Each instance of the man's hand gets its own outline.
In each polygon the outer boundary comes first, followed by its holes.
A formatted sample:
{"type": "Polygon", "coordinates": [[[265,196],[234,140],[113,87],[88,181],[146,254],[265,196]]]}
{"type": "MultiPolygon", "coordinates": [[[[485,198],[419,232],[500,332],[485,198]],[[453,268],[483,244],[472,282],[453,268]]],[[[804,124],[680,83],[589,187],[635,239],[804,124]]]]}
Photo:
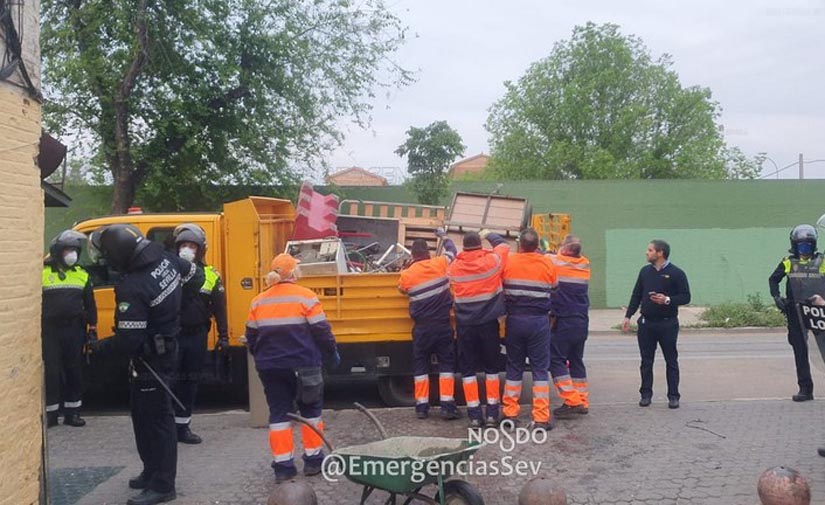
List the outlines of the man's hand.
{"type": "Polygon", "coordinates": [[[229,350],[229,341],[227,335],[219,335],[217,341],[215,345],[215,351],[220,352],[218,353],[224,352],[229,350]]]}
{"type": "Polygon", "coordinates": [[[94,342],[98,340],[98,336],[97,332],[96,327],[89,327],[88,331],[86,333],[86,341],[87,343],[94,342]]]}
{"type": "Polygon", "coordinates": [[[442,238],[446,238],[447,234],[444,228],[440,227],[437,227],[434,232],[437,237],[442,238]]]}
{"type": "Polygon", "coordinates": [[[482,240],[486,239],[487,237],[491,232],[490,230],[485,228],[486,229],[482,229],[479,231],[479,235],[482,240]]]}
{"type": "Polygon", "coordinates": [[[817,294],[810,297],[808,300],[809,303],[816,306],[825,306],[825,298],[817,294]]]}
{"type": "Polygon", "coordinates": [[[787,312],[787,306],[788,304],[787,299],[778,295],[773,297],[775,304],[775,305],[780,312],[785,313],[787,312]]]}
{"type": "Polygon", "coordinates": [[[656,293],[654,292],[649,295],[651,301],[654,303],[661,305],[667,304],[668,298],[669,297],[661,293],[656,293]]]}
{"type": "Polygon", "coordinates": [[[622,332],[624,333],[628,333],[630,329],[630,325],[631,321],[630,318],[625,318],[623,319],[622,326],[622,332]]]}
{"type": "Polygon", "coordinates": [[[340,366],[341,362],[341,358],[339,353],[337,347],[336,347],[333,353],[329,358],[327,365],[328,369],[336,369],[340,366]]]}

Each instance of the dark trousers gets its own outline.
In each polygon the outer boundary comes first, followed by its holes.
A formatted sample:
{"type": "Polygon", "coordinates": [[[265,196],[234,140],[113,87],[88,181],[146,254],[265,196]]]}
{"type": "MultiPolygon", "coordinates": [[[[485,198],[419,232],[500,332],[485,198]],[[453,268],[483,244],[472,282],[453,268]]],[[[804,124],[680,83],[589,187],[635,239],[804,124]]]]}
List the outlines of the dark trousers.
{"type": "MultiPolygon", "coordinates": [[[[291,427],[284,429],[277,426],[292,421],[286,415],[295,412],[297,403],[297,409],[302,417],[312,420],[321,418],[323,402],[323,384],[318,385],[320,389],[311,392],[303,391],[295,369],[269,369],[267,370],[258,370],[269,409],[270,439],[272,444],[272,430],[278,427],[280,432],[287,431],[290,441],[292,437],[291,427]]],[[[295,465],[290,453],[290,458],[282,461],[273,461],[272,466],[276,474],[293,472],[295,465]]],[[[305,464],[321,465],[325,455],[321,450],[317,455],[303,457],[305,464]]],[[[306,449],[307,440],[306,429],[302,428],[302,434],[306,449]]]]}
{"type": "MultiPolygon", "coordinates": [[[[482,372],[490,378],[494,377],[498,382],[498,375],[501,371],[500,347],[501,343],[498,319],[489,322],[476,325],[457,323],[458,370],[462,375],[465,382],[470,378],[475,379],[477,373],[482,372]]],[[[499,403],[490,404],[490,398],[499,396],[497,390],[494,395],[488,393],[487,417],[499,418],[499,403]]],[[[481,417],[480,407],[472,407],[468,407],[468,414],[470,418],[477,419],[481,417]]],[[[465,386],[465,399],[467,395],[467,390],[465,386]]]]}
{"type": "Polygon", "coordinates": [[[60,406],[60,401],[62,396],[64,414],[71,414],[76,413],[81,405],[82,385],[82,351],[85,340],[85,333],[83,325],[77,322],[61,325],[44,323],[42,330],[42,350],[45,372],[46,412],[57,412],[60,406]]]}
{"type": "Polygon", "coordinates": [[[548,368],[550,361],[550,344],[551,340],[549,320],[547,315],[534,316],[520,315],[512,315],[507,317],[506,324],[506,345],[507,353],[506,376],[507,381],[521,381],[525,367],[525,359],[529,358],[534,382],[539,381],[548,381],[548,368]]]}
{"type": "Polygon", "coordinates": [[[183,426],[190,424],[197,391],[198,383],[207,353],[207,341],[209,326],[204,326],[199,328],[183,329],[178,339],[178,348],[174,386],[174,392],[186,408],[182,409],[176,403],[174,406],[176,425],[183,426]]]}
{"type": "MultiPolygon", "coordinates": [[[[143,475],[148,478],[148,488],[165,494],[175,488],[177,456],[177,437],[171,398],[162,386],[147,371],[138,371],[138,377],[133,378],[130,386],[131,392],[131,415],[138,453],[143,463],[143,475]]],[[[164,367],[150,363],[168,385],[172,366],[164,367]]]]}
{"type": "MultiPolygon", "coordinates": [[[[413,364],[415,376],[427,376],[430,372],[430,364],[431,356],[436,355],[439,374],[455,374],[455,345],[454,332],[451,324],[448,320],[441,323],[425,324],[415,323],[412,333],[413,341],[413,364]]],[[[442,400],[441,405],[442,410],[456,411],[455,401],[443,400],[445,396],[453,397],[454,391],[441,391],[442,400]]],[[[416,411],[427,412],[429,408],[429,403],[416,403],[416,411]]]]}
{"type": "Polygon", "coordinates": [[[794,307],[787,319],[788,341],[793,350],[796,368],[797,381],[801,392],[813,393],[813,383],[810,369],[809,354],[805,331],[801,328],[799,320],[794,307]]]}
{"type": "Polygon", "coordinates": [[[586,380],[586,368],[583,361],[584,349],[588,334],[588,327],[589,321],[587,317],[575,317],[557,317],[550,344],[550,372],[554,378],[569,375],[575,380],[586,380]]]}
{"type": "Polygon", "coordinates": [[[657,344],[661,349],[666,362],[666,373],[668,388],[668,398],[680,398],[679,389],[679,373],[677,341],[679,327],[678,320],[674,318],[659,320],[650,320],[643,316],[639,318],[637,336],[641,359],[640,373],[641,377],[640,395],[644,398],[650,398],[653,394],[653,366],[657,344]]]}

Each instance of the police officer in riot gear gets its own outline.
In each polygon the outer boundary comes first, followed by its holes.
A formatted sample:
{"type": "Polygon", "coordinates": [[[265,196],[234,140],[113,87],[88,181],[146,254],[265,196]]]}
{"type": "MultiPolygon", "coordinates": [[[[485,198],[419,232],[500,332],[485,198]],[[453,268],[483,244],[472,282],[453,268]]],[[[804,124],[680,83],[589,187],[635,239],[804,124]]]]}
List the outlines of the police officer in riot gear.
{"type": "Polygon", "coordinates": [[[769,278],[770,292],[777,306],[786,316],[788,331],[788,340],[793,349],[799,389],[792,399],[798,402],[813,400],[813,385],[809,363],[807,342],[796,311],[795,303],[804,300],[813,295],[825,276],[825,265],[822,254],[817,252],[817,232],[812,225],[802,224],[793,228],[790,234],[790,255],[783,259],[769,278]],[[781,280],[787,276],[785,297],[781,297],[779,287],[781,280]]]}
{"type": "Polygon", "coordinates": [[[42,274],[42,343],[45,372],[46,406],[46,425],[50,427],[57,425],[61,395],[63,402],[64,424],[77,427],[85,426],[85,421],[78,415],[82,402],[82,365],[83,347],[87,340],[96,338],[97,312],[89,274],[77,264],[82,244],[87,240],[84,234],[71,230],[66,230],[57,235],[50,244],[49,256],[44,263],[42,274]]]}
{"type": "Polygon", "coordinates": [[[203,440],[191,431],[190,426],[199,377],[207,354],[207,339],[211,324],[211,317],[216,319],[218,339],[214,350],[219,353],[228,349],[228,330],[225,292],[218,271],[212,266],[205,263],[207,244],[205,231],[195,223],[184,223],[175,228],[173,236],[179,257],[196,264],[203,269],[205,278],[198,295],[183,301],[181,312],[181,332],[179,338],[174,391],[186,409],[175,404],[175,418],[178,442],[190,444],[199,444],[203,440]]]}
{"type": "Polygon", "coordinates": [[[152,505],[176,499],[175,483],[177,460],[177,444],[173,411],[168,383],[174,368],[181,302],[185,290],[199,289],[203,282],[203,276],[196,266],[165,251],[161,245],[147,240],[135,226],[124,224],[104,226],[90,235],[90,255],[95,262],[101,260],[123,275],[115,285],[115,335],[93,346],[96,352],[113,352],[124,354],[130,358],[131,415],[137,448],[143,464],[143,471],[139,476],[129,481],[129,486],[143,492],[127,501],[128,505],[152,505]]]}

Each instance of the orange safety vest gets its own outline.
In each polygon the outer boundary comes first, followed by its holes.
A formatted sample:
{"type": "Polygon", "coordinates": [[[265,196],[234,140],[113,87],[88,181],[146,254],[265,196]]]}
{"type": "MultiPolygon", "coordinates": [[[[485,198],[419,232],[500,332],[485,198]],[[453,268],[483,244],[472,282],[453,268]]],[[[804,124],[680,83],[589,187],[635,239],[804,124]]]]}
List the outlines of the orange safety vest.
{"type": "Polygon", "coordinates": [[[460,252],[448,269],[448,273],[453,291],[456,320],[459,324],[472,325],[482,324],[496,319],[505,313],[502,292],[502,275],[509,253],[509,244],[500,244],[492,250],[482,249],[460,252]]]}
{"type": "Polygon", "coordinates": [[[546,315],[550,312],[551,292],[557,281],[557,275],[556,268],[546,255],[536,252],[516,253],[509,258],[505,267],[503,275],[503,284],[506,307],[508,315],[546,315]]]}
{"type": "Polygon", "coordinates": [[[417,261],[401,272],[399,280],[399,288],[409,296],[409,310],[411,318],[417,322],[449,321],[452,302],[449,279],[447,275],[449,264],[448,258],[443,256],[417,261]]]}
{"type": "Polygon", "coordinates": [[[558,279],[558,287],[552,298],[551,306],[553,315],[558,317],[581,316],[587,316],[589,305],[588,287],[591,275],[590,261],[584,256],[574,257],[557,254],[550,256],[550,260],[556,267],[558,279]]]}

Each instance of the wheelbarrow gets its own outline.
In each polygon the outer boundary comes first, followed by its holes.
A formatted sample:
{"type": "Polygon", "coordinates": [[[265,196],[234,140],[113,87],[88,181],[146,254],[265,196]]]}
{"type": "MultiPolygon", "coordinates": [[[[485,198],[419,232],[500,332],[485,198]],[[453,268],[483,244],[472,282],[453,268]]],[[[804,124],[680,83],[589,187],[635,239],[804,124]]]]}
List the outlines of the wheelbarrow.
{"type": "Polygon", "coordinates": [[[356,407],[367,416],[379,431],[381,439],[375,442],[336,449],[320,431],[306,419],[294,414],[288,414],[290,419],[303,423],[318,434],[330,451],[326,459],[332,459],[332,463],[343,465],[336,473],[345,476],[348,480],[363,486],[360,505],[364,505],[369,497],[377,490],[390,493],[383,505],[396,505],[399,498],[404,499],[403,505],[419,502],[435,505],[484,505],[484,501],[477,489],[469,483],[460,479],[445,480],[451,476],[443,473],[455,469],[458,463],[468,460],[484,444],[464,439],[433,437],[414,437],[410,436],[388,437],[385,429],[375,416],[359,403],[354,403],[356,407]],[[422,493],[422,488],[432,484],[437,488],[433,498],[422,493]]]}

